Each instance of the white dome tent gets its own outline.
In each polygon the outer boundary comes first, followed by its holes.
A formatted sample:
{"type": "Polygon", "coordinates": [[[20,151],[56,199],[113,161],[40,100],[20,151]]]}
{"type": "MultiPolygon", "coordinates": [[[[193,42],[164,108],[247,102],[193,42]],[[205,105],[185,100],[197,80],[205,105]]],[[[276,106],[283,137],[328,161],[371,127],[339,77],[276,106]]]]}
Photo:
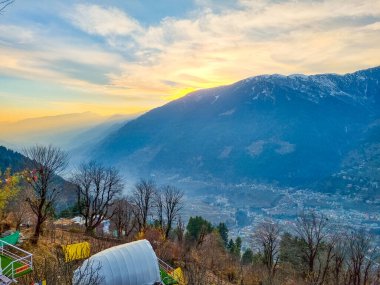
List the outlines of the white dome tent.
{"type": "Polygon", "coordinates": [[[145,240],[141,240],[124,244],[107,249],[92,256],[83,263],[74,273],[74,284],[86,283],[90,277],[83,277],[83,271],[90,266],[94,268],[95,267],[99,276],[103,278],[101,284],[108,285],[153,285],[157,282],[161,282],[158,259],[149,241],[145,240]],[[78,277],[82,280],[78,282],[78,277]]]}

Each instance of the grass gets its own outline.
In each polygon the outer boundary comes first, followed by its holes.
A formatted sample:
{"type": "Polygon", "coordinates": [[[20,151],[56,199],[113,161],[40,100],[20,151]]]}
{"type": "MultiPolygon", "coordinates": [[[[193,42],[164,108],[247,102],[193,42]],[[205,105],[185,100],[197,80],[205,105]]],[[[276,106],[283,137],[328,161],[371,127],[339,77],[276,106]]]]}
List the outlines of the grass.
{"type": "Polygon", "coordinates": [[[167,273],[164,271],[160,269],[160,272],[161,278],[165,285],[170,285],[177,284],[179,283],[167,273]]]}
{"type": "MultiPolygon", "coordinates": [[[[1,255],[0,254],[1,263],[1,267],[3,270],[7,266],[12,262],[12,261],[13,260],[8,257],[1,255]]],[[[22,271],[23,272],[15,273],[14,278],[17,278],[30,273],[33,270],[30,268],[27,269],[22,271]]],[[[19,262],[15,262],[14,264],[14,268],[16,272],[16,269],[24,266],[25,265],[19,262]]],[[[9,275],[8,277],[10,277],[9,275]]]]}

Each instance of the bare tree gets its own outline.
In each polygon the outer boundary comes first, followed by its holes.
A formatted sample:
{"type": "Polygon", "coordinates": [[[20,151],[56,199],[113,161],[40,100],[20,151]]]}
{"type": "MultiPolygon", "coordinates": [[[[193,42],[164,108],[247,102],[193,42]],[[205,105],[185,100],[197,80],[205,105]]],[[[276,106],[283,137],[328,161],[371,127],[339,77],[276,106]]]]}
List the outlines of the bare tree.
{"type": "Polygon", "coordinates": [[[16,230],[19,231],[21,225],[26,219],[30,213],[31,212],[27,210],[28,204],[24,196],[29,194],[24,192],[26,191],[21,191],[17,193],[15,197],[13,197],[7,206],[8,210],[7,211],[11,213],[14,222],[16,226],[16,230]]]}
{"type": "Polygon", "coordinates": [[[122,237],[124,231],[126,237],[128,237],[134,229],[136,225],[136,220],[134,216],[134,208],[133,210],[134,205],[133,205],[129,202],[127,198],[122,198],[117,200],[114,204],[113,215],[111,219],[111,221],[114,225],[116,229],[118,238],[122,237]]]}
{"type": "Polygon", "coordinates": [[[322,215],[318,215],[314,212],[309,212],[307,213],[302,213],[297,220],[296,225],[296,231],[301,239],[305,244],[303,251],[304,256],[307,261],[308,274],[313,275],[315,270],[315,266],[318,259],[318,255],[322,249],[323,243],[327,241],[328,233],[328,222],[327,218],[322,215]]]}
{"type": "Polygon", "coordinates": [[[343,281],[345,276],[345,262],[347,257],[348,249],[348,236],[343,232],[337,232],[335,235],[334,240],[332,256],[331,261],[331,268],[332,278],[334,283],[332,284],[338,285],[342,284],[343,281]]]}
{"type": "Polygon", "coordinates": [[[73,176],[72,181],[76,186],[79,211],[85,220],[86,234],[93,234],[94,229],[102,223],[106,219],[110,218],[112,215],[110,209],[113,204],[115,199],[121,192],[123,188],[122,178],[117,170],[111,167],[107,168],[93,161],[81,164],[79,168],[73,176]]]}
{"type": "Polygon", "coordinates": [[[142,180],[136,184],[132,196],[132,201],[135,206],[135,215],[137,219],[138,227],[139,232],[144,231],[147,225],[148,217],[150,215],[152,208],[154,204],[154,199],[156,191],[156,187],[154,182],[150,180],[142,180]]]}
{"type": "Polygon", "coordinates": [[[184,236],[185,230],[185,226],[183,221],[182,220],[181,216],[179,216],[177,223],[176,231],[176,235],[179,243],[182,243],[184,236]]]}
{"type": "Polygon", "coordinates": [[[14,0],[0,0],[0,11],[1,13],[4,9],[5,11],[5,8],[14,2],[14,0]]]}
{"type": "Polygon", "coordinates": [[[71,282],[67,282],[67,284],[72,285],[99,285],[104,284],[104,279],[105,277],[100,274],[101,270],[101,264],[98,262],[94,261],[90,259],[86,259],[80,267],[75,270],[72,274],[69,274],[69,276],[73,276],[71,280],[71,282]]]}
{"type": "Polygon", "coordinates": [[[164,211],[163,206],[164,200],[163,193],[161,189],[157,189],[154,196],[154,202],[153,202],[156,214],[158,224],[163,230],[164,216],[164,211]]]}
{"type": "Polygon", "coordinates": [[[54,206],[59,190],[54,182],[56,175],[62,172],[66,168],[68,161],[68,155],[60,149],[52,146],[41,146],[37,145],[35,146],[24,149],[24,153],[29,159],[29,166],[27,171],[25,171],[24,175],[28,184],[33,188],[34,195],[28,198],[27,201],[36,217],[36,224],[32,242],[37,243],[42,230],[42,226],[49,214],[53,213],[54,206]]]}
{"type": "Polygon", "coordinates": [[[347,261],[348,265],[348,284],[353,285],[365,285],[370,284],[370,279],[374,262],[373,258],[375,253],[374,249],[371,245],[371,239],[365,232],[361,231],[351,233],[348,240],[348,257],[347,261]]]}
{"type": "Polygon", "coordinates": [[[34,263],[32,276],[27,275],[21,280],[21,284],[33,284],[36,279],[38,280],[45,279],[47,284],[72,285],[99,285],[104,284],[104,276],[101,275],[101,264],[90,259],[85,260],[84,262],[81,260],[77,260],[66,262],[64,254],[58,249],[55,252],[56,258],[49,257],[45,257],[38,262],[34,263]]]}
{"type": "Polygon", "coordinates": [[[163,188],[163,209],[165,224],[164,226],[165,230],[165,238],[168,238],[170,232],[172,228],[173,224],[179,216],[183,206],[183,201],[182,203],[183,196],[183,192],[179,189],[176,188],[168,185],[163,188]]]}
{"type": "Polygon", "coordinates": [[[257,228],[253,236],[254,240],[263,256],[263,262],[268,271],[269,275],[269,284],[273,284],[273,279],[275,275],[279,259],[280,245],[280,236],[281,232],[279,224],[272,221],[265,221],[260,223],[257,228]]]}

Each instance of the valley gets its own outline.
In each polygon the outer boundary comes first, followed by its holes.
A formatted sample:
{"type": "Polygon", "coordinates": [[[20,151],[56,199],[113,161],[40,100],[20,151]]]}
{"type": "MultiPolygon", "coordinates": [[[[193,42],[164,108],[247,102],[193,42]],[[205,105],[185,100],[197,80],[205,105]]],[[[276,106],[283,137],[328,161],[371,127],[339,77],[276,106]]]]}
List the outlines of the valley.
{"type": "Polygon", "coordinates": [[[247,244],[252,238],[252,234],[257,225],[268,219],[277,220],[285,230],[292,232],[295,220],[300,213],[312,209],[328,218],[336,229],[364,229],[372,235],[375,243],[380,244],[380,198],[373,201],[368,200],[362,195],[357,195],[355,191],[350,194],[336,194],[317,192],[310,189],[299,189],[288,187],[287,188],[262,184],[242,184],[217,187],[209,185],[199,190],[190,191],[186,196],[186,206],[184,212],[185,217],[200,215],[215,223],[225,222],[228,226],[233,237],[241,236],[247,244]],[[238,222],[237,215],[238,210],[244,212],[247,220],[238,222]]]}

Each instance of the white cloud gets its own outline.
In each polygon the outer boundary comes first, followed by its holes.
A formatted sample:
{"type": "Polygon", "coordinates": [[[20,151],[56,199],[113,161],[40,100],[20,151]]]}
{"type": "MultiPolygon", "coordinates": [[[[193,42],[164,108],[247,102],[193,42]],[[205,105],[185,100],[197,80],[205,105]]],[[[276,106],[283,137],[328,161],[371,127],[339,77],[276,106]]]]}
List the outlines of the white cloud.
{"type": "Polygon", "coordinates": [[[136,20],[128,16],[123,12],[116,8],[110,7],[109,8],[96,5],[90,5],[78,4],[67,16],[72,22],[73,24],[77,26],[84,31],[90,34],[105,36],[117,36],[128,35],[132,32],[135,32],[141,30],[141,28],[136,20]]]}
{"type": "Polygon", "coordinates": [[[243,9],[232,8],[218,14],[206,8],[186,19],[169,18],[163,19],[159,25],[151,26],[142,33],[135,33],[133,37],[138,46],[135,56],[142,60],[135,63],[126,63],[122,74],[113,78],[115,84],[133,84],[148,74],[151,85],[161,86],[163,92],[170,92],[174,87],[161,85],[162,79],[176,81],[183,87],[199,88],[209,86],[192,80],[183,80],[182,74],[204,79],[212,85],[229,82],[260,73],[289,73],[346,72],[380,63],[379,56],[374,56],[376,52],[380,54],[380,35],[374,32],[379,28],[377,24],[368,25],[367,21],[373,18],[380,18],[380,1],[351,1],[336,0],[332,1],[242,1],[243,9]],[[149,57],[153,60],[146,61],[142,59],[148,54],[143,51],[149,49],[149,57]]]}

